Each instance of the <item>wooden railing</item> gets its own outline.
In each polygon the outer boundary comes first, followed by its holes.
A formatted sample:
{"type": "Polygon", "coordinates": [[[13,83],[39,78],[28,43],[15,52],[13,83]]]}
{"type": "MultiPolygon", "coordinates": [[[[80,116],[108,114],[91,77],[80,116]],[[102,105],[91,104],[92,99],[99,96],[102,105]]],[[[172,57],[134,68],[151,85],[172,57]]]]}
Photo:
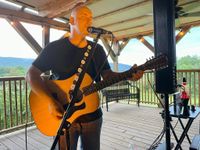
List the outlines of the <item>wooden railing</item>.
{"type": "Polygon", "coordinates": [[[22,127],[33,122],[32,119],[29,107],[28,97],[29,89],[26,82],[25,81],[24,77],[10,77],[8,78],[0,78],[0,133],[7,132],[6,128],[7,129],[11,129],[16,130],[14,129],[22,127]]]}
{"type": "MultiPolygon", "coordinates": [[[[33,120],[30,113],[28,97],[29,95],[30,89],[26,82],[25,81],[24,77],[10,77],[8,78],[0,78],[0,134],[7,131],[13,130],[17,128],[22,127],[28,124],[33,124],[33,120]]],[[[152,72],[146,72],[143,77],[143,78],[136,82],[131,82],[131,84],[133,84],[140,88],[140,104],[157,105],[159,104],[158,98],[154,92],[155,86],[154,73],[152,72]]],[[[189,89],[189,90],[191,94],[190,104],[197,105],[195,106],[200,106],[200,70],[180,70],[178,71],[177,72],[177,79],[178,83],[181,83],[183,77],[186,77],[189,89]]],[[[171,104],[173,102],[172,97],[173,96],[170,96],[170,100],[171,104]]]]}
{"type": "MultiPolygon", "coordinates": [[[[160,100],[160,94],[156,95],[154,91],[155,89],[155,73],[153,72],[145,72],[143,78],[136,82],[132,82],[132,84],[137,85],[135,86],[139,87],[141,96],[140,102],[144,104],[151,104],[155,105],[159,104],[158,97],[160,100]]],[[[177,84],[181,84],[182,82],[183,77],[185,77],[187,80],[187,84],[189,89],[190,95],[190,102],[189,102],[191,105],[200,106],[200,70],[178,70],[177,73],[177,84]]],[[[170,103],[174,102],[173,101],[172,95],[169,95],[170,99],[170,103]]]]}

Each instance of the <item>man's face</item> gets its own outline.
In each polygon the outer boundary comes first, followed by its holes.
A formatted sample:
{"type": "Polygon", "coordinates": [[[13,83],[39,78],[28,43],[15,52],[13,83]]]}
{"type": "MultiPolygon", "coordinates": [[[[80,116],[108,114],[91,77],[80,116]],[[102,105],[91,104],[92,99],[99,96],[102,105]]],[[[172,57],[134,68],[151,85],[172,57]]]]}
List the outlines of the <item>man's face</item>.
{"type": "Polygon", "coordinates": [[[75,15],[74,16],[74,25],[76,29],[77,33],[81,34],[85,36],[86,35],[88,35],[88,30],[87,32],[88,26],[89,28],[92,24],[92,12],[86,7],[82,7],[78,9],[77,10],[77,11],[75,15]]]}

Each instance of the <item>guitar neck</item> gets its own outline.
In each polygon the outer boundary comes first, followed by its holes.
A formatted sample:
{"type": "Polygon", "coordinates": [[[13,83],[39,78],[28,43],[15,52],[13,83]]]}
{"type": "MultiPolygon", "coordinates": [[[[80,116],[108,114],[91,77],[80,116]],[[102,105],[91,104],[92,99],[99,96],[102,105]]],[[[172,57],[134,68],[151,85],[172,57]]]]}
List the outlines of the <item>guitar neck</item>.
{"type": "Polygon", "coordinates": [[[132,68],[129,70],[119,74],[113,78],[106,80],[101,81],[97,83],[93,83],[87,86],[82,89],[84,94],[84,95],[88,95],[94,92],[96,92],[102,89],[111,85],[119,82],[123,80],[125,80],[132,77],[132,73],[134,73],[138,70],[143,70],[143,65],[140,66],[136,68],[138,69],[133,68],[135,69],[132,68]]]}

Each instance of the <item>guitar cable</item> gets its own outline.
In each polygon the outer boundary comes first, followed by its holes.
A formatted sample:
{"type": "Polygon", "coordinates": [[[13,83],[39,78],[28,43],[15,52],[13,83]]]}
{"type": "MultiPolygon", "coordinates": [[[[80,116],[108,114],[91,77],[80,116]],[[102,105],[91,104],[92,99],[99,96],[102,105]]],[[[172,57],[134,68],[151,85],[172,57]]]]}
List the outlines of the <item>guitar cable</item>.
{"type": "MultiPolygon", "coordinates": [[[[94,56],[92,59],[95,65],[93,66],[95,66],[96,74],[96,75],[93,80],[91,84],[93,83],[100,74],[100,73],[102,70],[107,60],[107,59],[111,52],[111,48],[110,48],[107,54],[105,60],[104,59],[103,63],[99,69],[98,71],[96,67],[98,67],[96,65],[96,61],[95,63],[94,56]]],[[[112,35],[112,39],[111,46],[110,47],[114,46],[113,45],[114,38],[115,38],[113,34],[112,35]]]]}
{"type": "MultiPolygon", "coordinates": [[[[164,135],[165,131],[164,125],[163,128],[161,132],[158,136],[153,142],[149,148],[147,149],[150,150],[155,150],[158,146],[158,145],[162,139],[164,135]]],[[[150,86],[157,98],[159,102],[162,106],[164,109],[164,105],[161,100],[157,93],[156,94],[155,89],[151,83],[149,79],[149,75],[147,73],[147,80],[150,86]]],[[[163,123],[165,121],[163,118],[163,123]]]]}
{"type": "MultiPolygon", "coordinates": [[[[165,130],[163,125],[163,128],[161,132],[151,145],[149,149],[148,147],[148,150],[153,150],[157,148],[160,143],[160,142],[162,139],[165,133],[165,130]]],[[[154,93],[158,99],[160,103],[162,106],[163,109],[164,107],[164,105],[161,100],[157,93],[156,94],[155,90],[150,81],[149,78],[148,74],[147,73],[147,78],[148,82],[152,89],[154,93]]],[[[178,123],[178,119],[173,128],[173,131],[176,127],[178,123]]],[[[165,125],[165,121],[163,118],[163,122],[165,125]]]]}

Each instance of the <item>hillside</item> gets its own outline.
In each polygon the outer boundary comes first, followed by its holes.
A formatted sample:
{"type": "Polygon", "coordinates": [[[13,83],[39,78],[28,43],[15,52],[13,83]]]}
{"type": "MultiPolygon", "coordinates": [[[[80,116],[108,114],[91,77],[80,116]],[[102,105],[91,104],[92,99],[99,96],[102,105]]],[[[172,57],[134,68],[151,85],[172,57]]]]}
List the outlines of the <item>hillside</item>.
{"type": "MultiPolygon", "coordinates": [[[[21,67],[26,69],[30,66],[34,59],[19,58],[9,57],[0,57],[0,65],[1,69],[3,67],[21,67]]],[[[119,70],[120,72],[123,71],[130,69],[131,66],[129,65],[123,64],[119,64],[119,70]]],[[[113,69],[113,63],[110,63],[111,68],[113,69]]]]}
{"type": "Polygon", "coordinates": [[[19,58],[9,57],[0,57],[0,67],[19,67],[28,68],[30,66],[34,59],[19,58]]]}
{"type": "MultiPolygon", "coordinates": [[[[122,72],[127,70],[131,68],[131,66],[126,64],[122,64],[120,62],[118,68],[119,72],[122,72]]],[[[113,71],[113,67],[114,67],[112,62],[111,64],[110,62],[110,65],[113,71]]]]}

